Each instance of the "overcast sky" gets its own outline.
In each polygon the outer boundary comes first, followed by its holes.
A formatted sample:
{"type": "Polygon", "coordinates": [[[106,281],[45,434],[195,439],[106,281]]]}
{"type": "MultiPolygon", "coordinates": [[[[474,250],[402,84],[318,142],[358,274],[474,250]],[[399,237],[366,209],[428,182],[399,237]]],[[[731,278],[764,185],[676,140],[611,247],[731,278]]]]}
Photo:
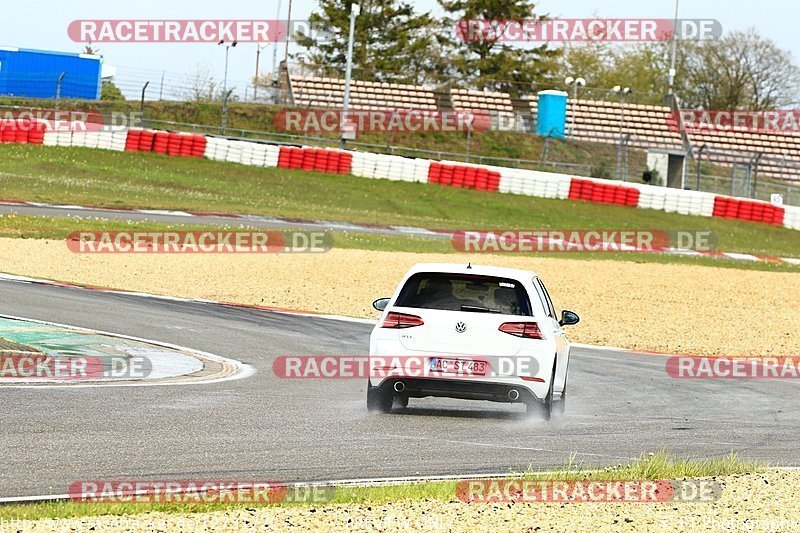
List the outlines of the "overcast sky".
{"type": "MultiPolygon", "coordinates": [[[[7,1],[0,19],[0,45],[63,51],[80,51],[83,46],[70,40],[67,34],[67,26],[74,19],[277,19],[278,0],[234,0],[218,1],[196,0],[139,0],[132,2],[85,0],[31,0],[7,1]]],[[[683,0],[679,14],[680,18],[713,18],[720,21],[725,31],[753,26],[780,46],[790,50],[797,61],[800,56],[800,34],[795,27],[800,9],[797,3],[784,0],[737,0],[726,2],[715,0],[683,0]]],[[[116,43],[98,45],[106,63],[118,67],[128,75],[143,80],[157,77],[163,70],[169,74],[189,74],[202,62],[221,79],[224,66],[224,49],[213,44],[153,43],[116,43]]],[[[540,13],[569,18],[579,18],[596,16],[612,18],[673,18],[675,0],[572,0],[568,2],[556,0],[542,0],[537,7],[540,13]]],[[[230,51],[229,86],[245,85],[255,72],[256,43],[244,43],[230,51]]],[[[310,0],[293,0],[292,19],[306,19],[317,3],[310,0]]],[[[261,71],[272,69],[273,50],[271,45],[261,52],[261,71]]],[[[414,3],[419,11],[439,11],[434,0],[420,0],[414,3]]],[[[288,0],[281,0],[281,19],[285,19],[288,0]]],[[[283,44],[278,47],[279,61],[283,56],[283,44]]]]}

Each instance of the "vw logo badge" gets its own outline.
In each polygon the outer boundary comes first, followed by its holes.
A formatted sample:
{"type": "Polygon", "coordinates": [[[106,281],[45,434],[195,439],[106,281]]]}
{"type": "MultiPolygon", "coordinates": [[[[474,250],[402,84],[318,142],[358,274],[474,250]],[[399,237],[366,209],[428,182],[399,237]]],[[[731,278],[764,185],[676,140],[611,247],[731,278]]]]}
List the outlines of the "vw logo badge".
{"type": "Polygon", "coordinates": [[[467,328],[466,324],[463,322],[458,321],[455,326],[455,330],[460,333],[463,333],[467,328]]]}

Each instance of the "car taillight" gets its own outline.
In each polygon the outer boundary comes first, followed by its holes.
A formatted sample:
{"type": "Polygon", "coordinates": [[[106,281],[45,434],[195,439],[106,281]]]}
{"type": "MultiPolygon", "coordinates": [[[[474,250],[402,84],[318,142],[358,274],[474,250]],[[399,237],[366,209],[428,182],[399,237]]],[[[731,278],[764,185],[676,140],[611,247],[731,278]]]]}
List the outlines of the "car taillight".
{"type": "Polygon", "coordinates": [[[390,312],[384,320],[381,326],[383,328],[406,328],[418,326],[425,324],[420,317],[414,315],[392,312],[390,312]]]}
{"type": "Polygon", "coordinates": [[[535,322],[509,322],[501,324],[499,331],[515,336],[530,339],[544,339],[537,323],[535,322]]]}

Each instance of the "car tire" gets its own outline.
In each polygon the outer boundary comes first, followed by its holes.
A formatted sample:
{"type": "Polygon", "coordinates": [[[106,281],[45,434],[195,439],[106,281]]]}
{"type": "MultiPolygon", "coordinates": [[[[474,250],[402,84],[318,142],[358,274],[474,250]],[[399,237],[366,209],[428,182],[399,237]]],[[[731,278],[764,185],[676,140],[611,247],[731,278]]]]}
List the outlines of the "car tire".
{"type": "Polygon", "coordinates": [[[526,402],[526,412],[529,417],[537,417],[549,422],[551,418],[554,406],[553,398],[554,393],[555,365],[554,363],[553,373],[551,377],[550,385],[547,394],[542,401],[534,399],[532,401],[526,402]]]}
{"type": "Polygon", "coordinates": [[[393,403],[393,396],[389,390],[385,387],[372,387],[368,381],[367,394],[367,408],[369,412],[387,413],[391,410],[393,403]]]}
{"type": "Polygon", "coordinates": [[[406,395],[395,395],[393,402],[393,406],[404,409],[408,407],[409,403],[409,397],[406,395]]]}
{"type": "Polygon", "coordinates": [[[561,396],[558,400],[554,400],[553,405],[553,412],[558,416],[564,416],[565,410],[566,409],[567,393],[566,382],[565,384],[561,396]]]}

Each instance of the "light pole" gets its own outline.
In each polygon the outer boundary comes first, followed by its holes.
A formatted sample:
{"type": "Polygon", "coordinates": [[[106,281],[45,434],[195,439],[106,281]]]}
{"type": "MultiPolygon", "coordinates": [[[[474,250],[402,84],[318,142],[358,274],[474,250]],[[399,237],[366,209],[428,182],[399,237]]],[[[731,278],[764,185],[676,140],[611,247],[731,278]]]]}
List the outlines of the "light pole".
{"type": "MultiPolygon", "coordinates": [[[[277,79],[277,59],[278,41],[280,37],[280,34],[277,34],[274,39],[272,44],[273,44],[272,66],[273,74],[273,81],[277,79]]],[[[277,9],[276,20],[280,20],[281,6],[281,0],[277,0],[277,9]]],[[[284,37],[288,40],[288,35],[284,37]]],[[[290,23],[287,19],[287,25],[290,23]]]]}
{"type": "Polygon", "coordinates": [[[586,82],[584,78],[582,77],[575,78],[571,76],[564,79],[567,86],[573,86],[573,100],[570,117],[570,128],[569,126],[570,137],[574,136],[573,132],[575,123],[575,115],[577,102],[578,88],[580,86],[585,86],[586,82]]]}
{"type": "Polygon", "coordinates": [[[253,83],[254,87],[253,99],[256,100],[257,96],[258,81],[260,62],[260,51],[268,45],[266,44],[256,43],[257,45],[256,61],[254,81],[253,83]]]}
{"type": "Polygon", "coordinates": [[[620,110],[619,133],[620,138],[617,155],[617,178],[622,177],[627,182],[627,173],[623,176],[621,176],[622,151],[623,143],[624,106],[625,96],[631,93],[630,87],[622,87],[618,85],[613,87],[613,92],[620,94],[620,110]]]}
{"type": "Polygon", "coordinates": [[[292,8],[292,0],[288,0],[287,25],[287,33],[285,41],[284,61],[288,69],[289,41],[291,37],[292,22],[291,18],[292,8]]]}
{"type": "Polygon", "coordinates": [[[228,62],[228,57],[230,48],[237,46],[237,41],[233,41],[231,44],[226,44],[224,40],[220,40],[217,45],[225,45],[226,50],[225,55],[225,64],[223,84],[222,93],[225,94],[227,89],[227,84],[228,62]]]}
{"type": "Polygon", "coordinates": [[[346,60],[345,86],[343,100],[343,108],[340,128],[342,134],[340,140],[340,150],[345,148],[347,138],[354,138],[354,132],[350,131],[350,126],[348,114],[351,81],[353,48],[354,40],[355,21],[360,12],[360,6],[355,3],[351,4],[348,44],[346,60]]]}
{"type": "MultiPolygon", "coordinates": [[[[674,83],[674,79],[676,72],[676,67],[675,69],[676,61],[677,42],[678,20],[678,16],[679,0],[675,0],[675,13],[673,26],[672,45],[670,67],[668,79],[668,94],[671,99],[673,93],[674,83]]],[[[670,106],[672,106],[672,102],[670,102],[670,106]]]]}

